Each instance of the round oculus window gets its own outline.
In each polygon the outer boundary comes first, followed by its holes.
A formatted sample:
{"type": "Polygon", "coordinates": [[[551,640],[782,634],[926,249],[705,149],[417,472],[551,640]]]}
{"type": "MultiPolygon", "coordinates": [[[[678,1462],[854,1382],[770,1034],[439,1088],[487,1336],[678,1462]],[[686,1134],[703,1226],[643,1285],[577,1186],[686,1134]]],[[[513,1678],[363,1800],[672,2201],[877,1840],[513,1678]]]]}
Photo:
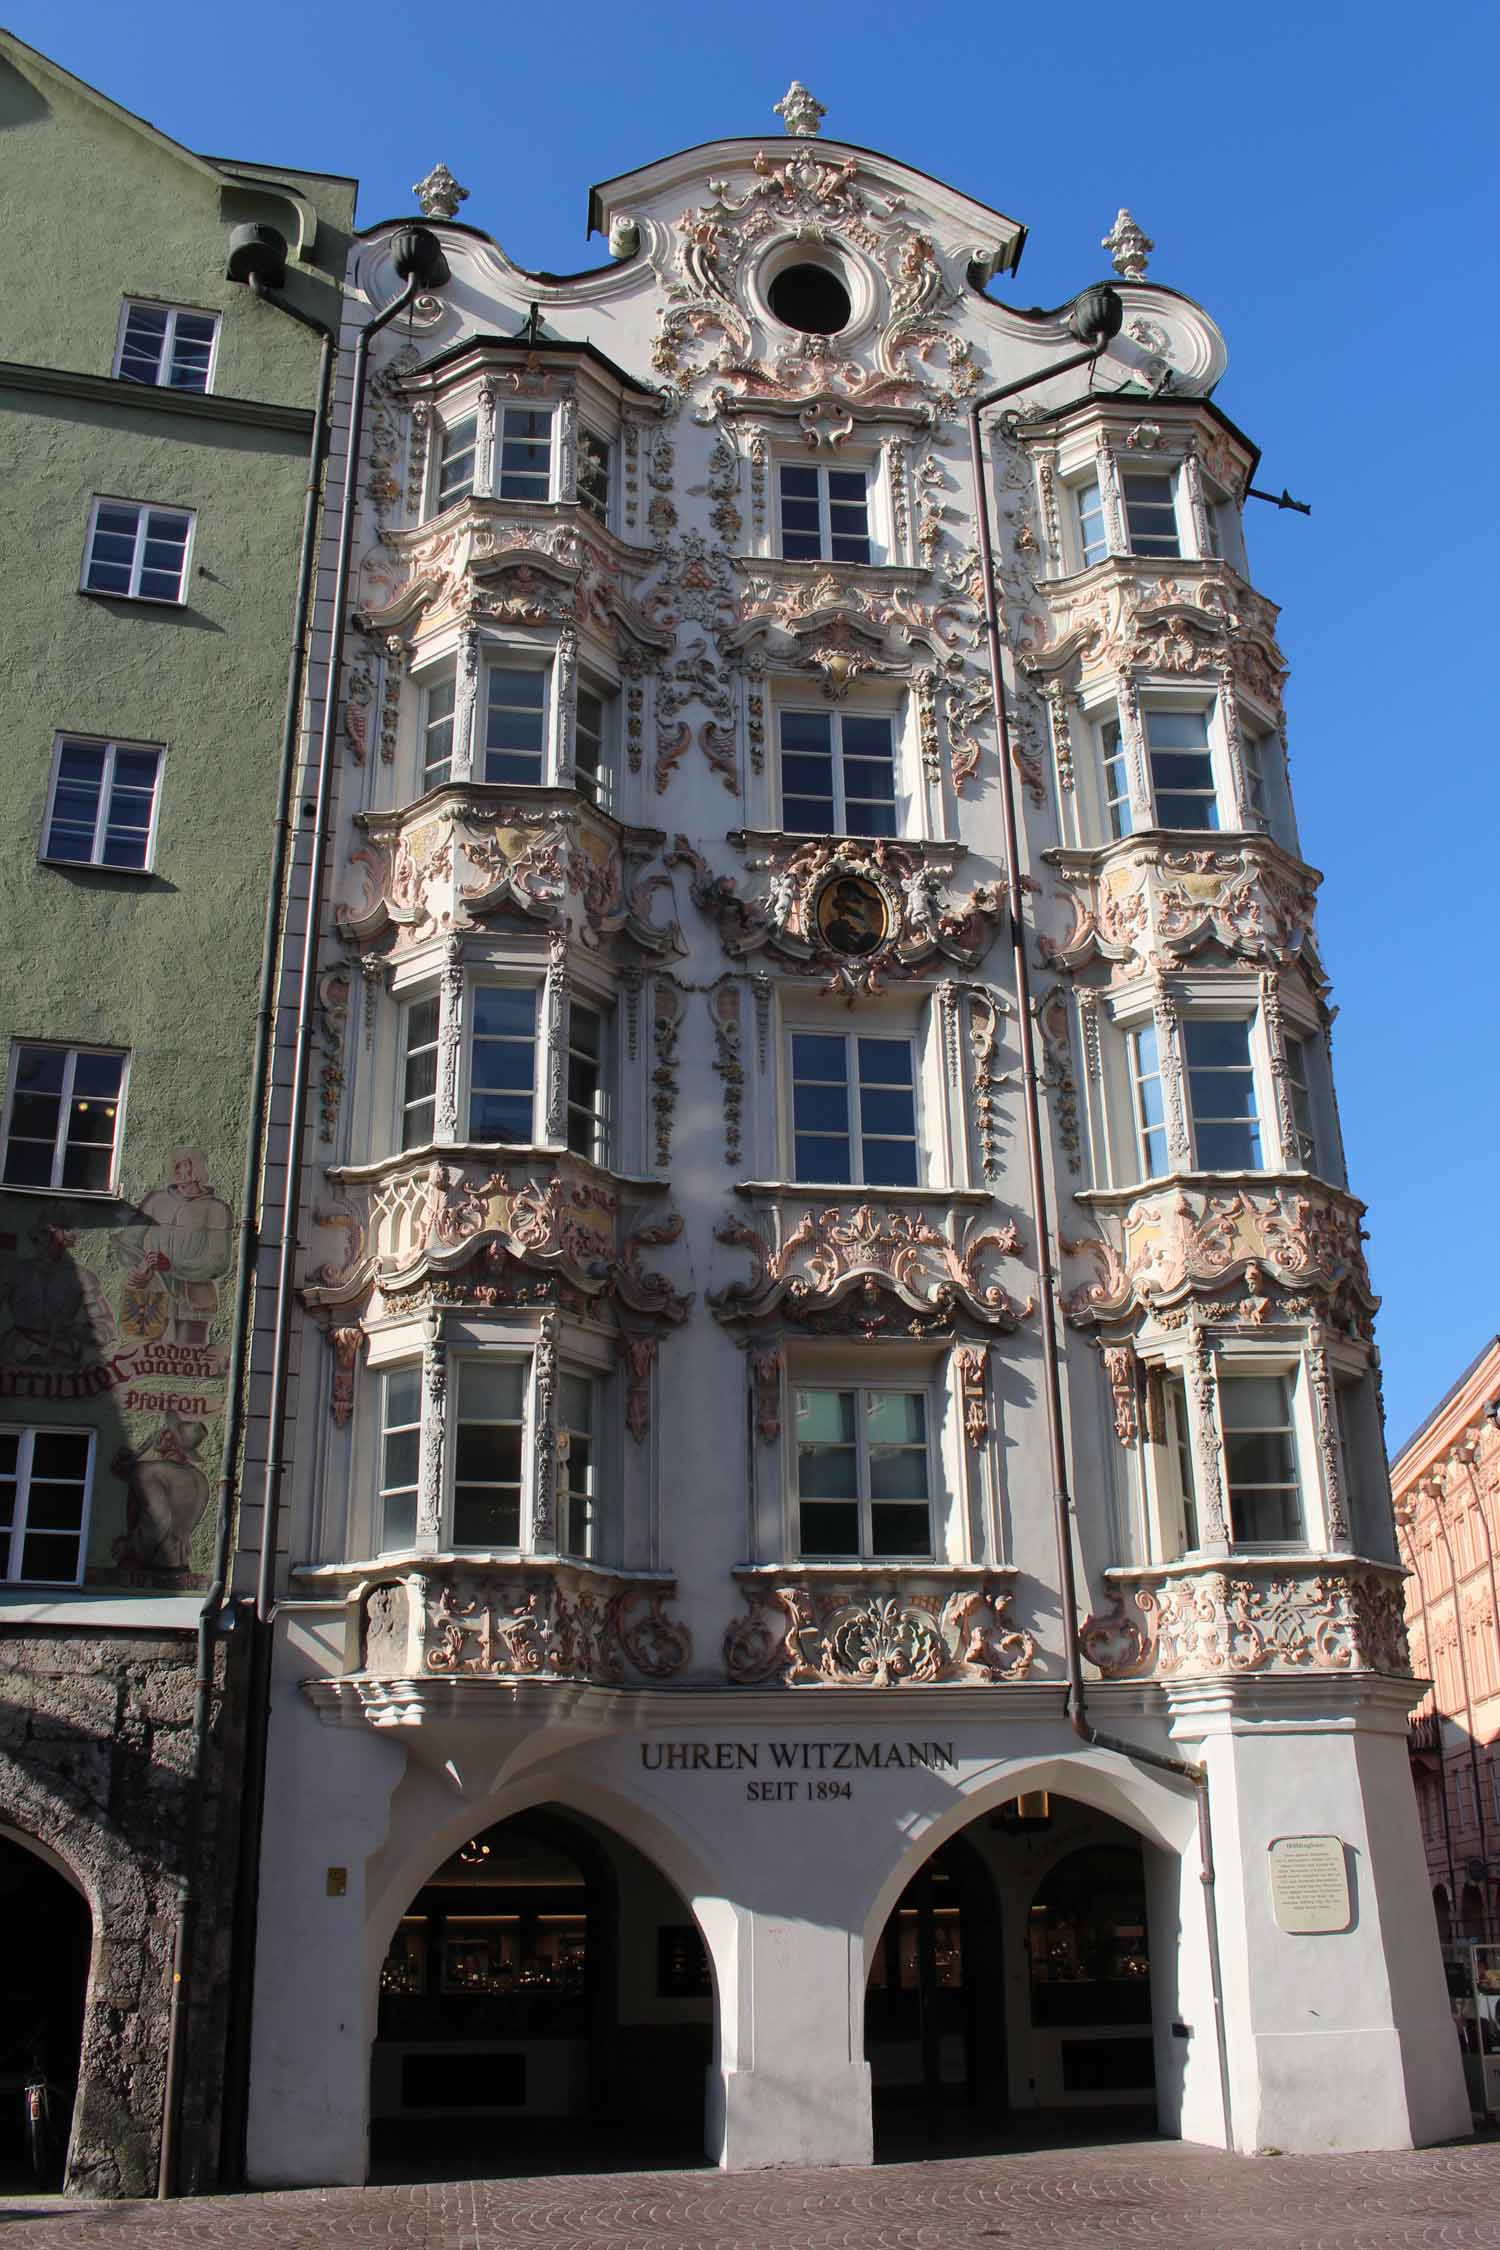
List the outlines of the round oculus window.
{"type": "Polygon", "coordinates": [[[776,319],[793,330],[812,335],[836,335],[849,325],[852,308],[849,294],[838,274],[820,264],[802,263],[783,268],[768,285],[767,300],[776,319]]]}

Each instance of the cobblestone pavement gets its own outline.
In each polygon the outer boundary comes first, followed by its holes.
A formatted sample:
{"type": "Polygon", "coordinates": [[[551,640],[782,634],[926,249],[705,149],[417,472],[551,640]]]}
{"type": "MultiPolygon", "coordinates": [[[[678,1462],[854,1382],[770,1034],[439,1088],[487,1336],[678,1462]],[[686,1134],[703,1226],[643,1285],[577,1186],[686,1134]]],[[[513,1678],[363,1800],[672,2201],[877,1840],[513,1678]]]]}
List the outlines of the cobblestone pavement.
{"type": "Polygon", "coordinates": [[[63,2205],[0,2199],[4,2250],[219,2250],[219,2246],[277,2245],[279,2250],[321,2250],[321,2246],[403,2244],[422,2250],[843,2250],[1132,2250],[1262,2250],[1282,2244],[1301,2250],[1500,2250],[1500,2146],[1489,2142],[1404,2154],[1245,2159],[1163,2141],[854,2169],[797,2170],[731,2175],[711,2171],[636,2173],[269,2193],[156,2205],[63,2205]]]}

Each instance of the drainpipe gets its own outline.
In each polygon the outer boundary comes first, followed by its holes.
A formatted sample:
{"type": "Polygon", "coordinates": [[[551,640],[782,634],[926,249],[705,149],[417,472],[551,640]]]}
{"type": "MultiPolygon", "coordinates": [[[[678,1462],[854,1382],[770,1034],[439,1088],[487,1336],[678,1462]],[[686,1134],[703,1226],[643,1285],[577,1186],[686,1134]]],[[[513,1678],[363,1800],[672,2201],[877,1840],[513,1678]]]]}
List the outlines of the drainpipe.
{"type": "Polygon", "coordinates": [[[1028,1177],[1036,1239],[1045,1411],[1051,1472],[1067,1682],[1066,1715],[1078,1740],[1189,1783],[1195,1791],[1201,1879],[1204,1891],[1209,1965],[1226,2146],[1233,2147],[1233,2124],[1208,1777],[1204,1765],[1157,1752],[1095,1728],[1088,1719],[1081,1653],[1056,1307],[1056,1287],[1027,941],[1028,936],[989,501],[980,427],[980,412],[1033,386],[1096,361],[1121,326],[1123,309],[1116,290],[1106,286],[1086,289],[1069,309],[1068,326],[1085,348],[1027,376],[976,396],[967,409],[993,711],[996,723],[1007,870],[1008,916],[1016,985],[1028,1177]]]}
{"type": "Polygon", "coordinates": [[[203,1792],[211,1720],[215,1643],[226,1598],[245,1393],[263,1149],[264,1108],[275,1007],[275,973],[308,614],[317,540],[317,523],[335,339],[332,330],[285,299],[271,295],[261,270],[247,276],[251,292],[320,337],[320,349],[281,737],[272,859],[268,882],[247,1109],[248,1130],[237,1226],[232,1312],[225,1381],[226,1416],[216,1508],[212,1577],[198,1616],[190,1764],[189,1827],[177,1898],[157,2194],[162,2200],[176,2194],[202,1840],[203,1792]]]}
{"type": "Polygon", "coordinates": [[[234,2132],[225,2134],[224,2159],[233,2179],[243,2178],[261,1848],[269,1726],[276,1561],[285,1460],[286,1408],[310,1057],[314,1030],[319,927],[329,839],[343,647],[349,607],[350,569],[359,487],[360,452],[369,352],[375,336],[414,304],[418,294],[446,284],[450,273],[437,237],[424,228],[412,225],[392,238],[393,262],[406,288],[359,331],[353,350],[350,415],[332,594],[326,688],[318,748],[307,902],[297,979],[297,1010],[286,1139],[287,1151],[273,1307],[267,1446],[256,1590],[252,1614],[251,1678],[243,1781],[238,1901],[230,1982],[232,2041],[226,2074],[234,2096],[234,2132]]]}

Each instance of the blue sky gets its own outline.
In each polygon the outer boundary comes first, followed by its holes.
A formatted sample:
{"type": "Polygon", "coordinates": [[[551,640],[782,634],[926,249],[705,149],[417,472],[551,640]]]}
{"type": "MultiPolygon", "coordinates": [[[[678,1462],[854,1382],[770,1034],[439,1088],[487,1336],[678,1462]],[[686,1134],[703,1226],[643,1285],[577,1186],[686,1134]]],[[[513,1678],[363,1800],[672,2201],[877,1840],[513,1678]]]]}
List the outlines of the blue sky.
{"type": "Polygon", "coordinates": [[[473,192],[462,213],[526,266],[565,272],[600,261],[584,232],[588,185],[663,153],[714,136],[781,132],[771,107],[796,75],[828,106],[825,131],[902,157],[1026,222],[1031,234],[1010,301],[1055,305],[1108,268],[1099,240],[1123,202],[1157,242],[1151,277],[1200,298],[1225,330],[1232,358],[1217,400],[1265,450],[1259,482],[1313,503],[1308,520],[1249,504],[1254,582],[1285,609],[1290,751],[1305,853],[1327,876],[1320,935],[1340,1012],[1333,1043],[1352,1182],[1367,1201],[1392,1442],[1416,1424],[1500,1323],[1491,1132],[1497,1089],[1491,843],[1497,816],[1489,678],[1496,604],[1496,164],[1500,35],[1493,6],[1266,0],[1257,8],[1122,9],[1116,0],[1075,0],[1061,9],[660,5],[420,9],[384,0],[261,0],[252,12],[170,0],[9,0],[8,27],[167,132],[203,151],[358,175],[362,223],[411,209],[410,185],[441,157],[473,192]]]}

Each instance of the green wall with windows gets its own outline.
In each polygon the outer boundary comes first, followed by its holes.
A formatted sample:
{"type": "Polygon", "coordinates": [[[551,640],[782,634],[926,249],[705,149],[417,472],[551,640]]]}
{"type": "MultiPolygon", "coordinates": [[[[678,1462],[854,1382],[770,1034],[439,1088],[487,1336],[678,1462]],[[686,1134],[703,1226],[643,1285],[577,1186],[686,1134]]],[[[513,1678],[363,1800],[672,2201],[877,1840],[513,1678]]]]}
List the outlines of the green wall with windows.
{"type": "MultiPolygon", "coordinates": [[[[8,309],[0,379],[0,441],[9,510],[8,661],[0,671],[0,887],[8,909],[0,1008],[8,1064],[18,1041],[129,1051],[116,1196],[0,1192],[0,1423],[96,1430],[87,1579],[170,1588],[203,1576],[223,1425],[223,1378],[263,919],[318,349],[317,338],[224,277],[231,224],[256,217],[310,241],[314,256],[293,268],[287,294],[325,321],[334,321],[353,212],[353,182],[276,173],[293,195],[229,181],[0,33],[0,286],[8,309]],[[44,863],[40,856],[58,733],[163,745],[154,864],[144,875],[44,863]],[[91,502],[100,494],[192,511],[196,522],[182,606],[103,598],[80,591],[91,502]],[[125,295],[214,311],[222,321],[208,409],[110,378],[125,295]]],[[[24,1553],[0,1531],[0,1577],[24,1569],[24,1553]]]]}

